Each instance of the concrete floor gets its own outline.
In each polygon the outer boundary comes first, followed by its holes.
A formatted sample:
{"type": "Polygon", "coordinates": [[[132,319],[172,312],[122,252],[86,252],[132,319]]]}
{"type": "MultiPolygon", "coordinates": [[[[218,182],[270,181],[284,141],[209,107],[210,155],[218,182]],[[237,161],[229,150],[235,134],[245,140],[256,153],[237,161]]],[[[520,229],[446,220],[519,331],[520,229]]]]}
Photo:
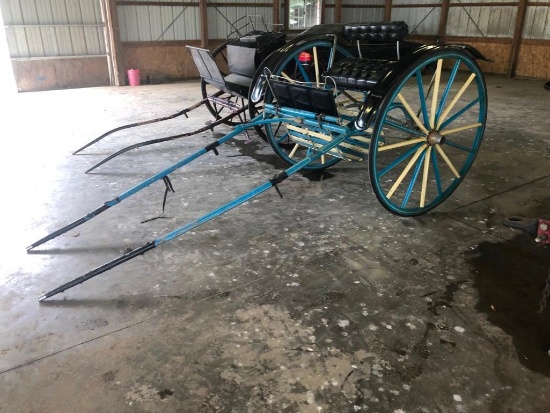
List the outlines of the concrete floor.
{"type": "MultiPolygon", "coordinates": [[[[145,148],[122,156],[88,176],[82,172],[106,154],[149,137],[162,137],[201,126],[212,117],[204,110],[197,110],[190,117],[114,134],[78,157],[71,152],[106,130],[125,123],[173,113],[200,99],[198,83],[117,88],[100,88],[21,94],[10,100],[2,122],[2,176],[0,288],[0,412],[495,412],[547,412],[550,408],[550,309],[538,313],[542,289],[550,266],[550,248],[536,245],[530,235],[501,226],[502,219],[515,214],[533,218],[550,215],[550,92],[543,89],[543,81],[512,80],[488,76],[489,115],[484,144],[466,180],[450,199],[429,215],[408,219],[391,215],[379,205],[369,186],[365,164],[340,163],[321,177],[297,175],[282,183],[283,200],[273,190],[186,235],[40,304],[36,297],[210,210],[273,176],[280,167],[266,143],[247,142],[243,135],[220,148],[220,156],[209,155],[170,176],[177,192],[169,195],[165,218],[140,223],[161,213],[164,184],[157,183],[100,216],[27,254],[26,245],[83,215],[176,160],[212,141],[212,133],[145,148]]],[[[216,136],[231,129],[217,128],[216,136]]]]}

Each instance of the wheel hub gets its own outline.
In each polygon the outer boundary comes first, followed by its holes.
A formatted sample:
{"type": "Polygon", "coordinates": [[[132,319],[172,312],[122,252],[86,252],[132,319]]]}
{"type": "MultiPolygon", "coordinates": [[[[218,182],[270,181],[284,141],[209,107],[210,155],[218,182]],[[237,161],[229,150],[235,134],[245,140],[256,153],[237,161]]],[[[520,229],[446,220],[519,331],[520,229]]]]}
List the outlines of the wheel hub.
{"type": "Polygon", "coordinates": [[[445,138],[443,135],[442,136],[438,130],[433,130],[428,133],[427,138],[427,143],[431,146],[433,146],[437,144],[443,144],[445,140],[445,138]]]}

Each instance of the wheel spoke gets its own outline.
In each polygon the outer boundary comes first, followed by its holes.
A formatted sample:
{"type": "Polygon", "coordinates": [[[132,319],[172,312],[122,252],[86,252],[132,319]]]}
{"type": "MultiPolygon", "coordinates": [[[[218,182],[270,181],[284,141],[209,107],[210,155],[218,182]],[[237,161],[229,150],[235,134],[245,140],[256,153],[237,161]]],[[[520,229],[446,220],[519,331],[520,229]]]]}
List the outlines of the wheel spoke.
{"type": "Polygon", "coordinates": [[[320,83],[319,70],[319,66],[317,52],[317,47],[313,47],[313,52],[315,72],[316,82],[316,86],[319,87],[320,83]]]}
{"type": "Polygon", "coordinates": [[[422,145],[418,144],[416,145],[410,149],[399,157],[394,160],[388,165],[379,171],[378,172],[378,176],[381,177],[383,176],[397,166],[406,159],[410,157],[410,156],[422,145]]]}
{"type": "Polygon", "coordinates": [[[419,156],[423,153],[428,145],[424,143],[424,145],[419,148],[418,148],[416,152],[394,184],[386,196],[389,200],[393,194],[399,186],[410,170],[413,165],[417,160],[419,156]]]}
{"type": "Polygon", "coordinates": [[[441,74],[442,69],[443,59],[438,59],[437,64],[436,70],[435,74],[434,89],[432,97],[432,102],[430,116],[430,123],[429,121],[430,128],[434,129],[435,125],[435,121],[437,105],[437,102],[439,90],[441,74]]]}
{"type": "Polygon", "coordinates": [[[424,163],[423,176],[421,192],[420,205],[421,209],[425,206],[427,187],[429,171],[431,152],[431,148],[429,148],[426,152],[426,154],[424,158],[424,163]]]}
{"type": "Polygon", "coordinates": [[[385,121],[384,123],[385,125],[399,130],[412,135],[417,136],[421,136],[423,135],[419,132],[415,130],[406,127],[394,121],[390,120],[389,121],[389,116],[385,121]]]}
{"type": "Polygon", "coordinates": [[[448,119],[439,126],[440,130],[445,128],[455,120],[458,118],[470,109],[475,105],[481,101],[481,96],[480,96],[467,105],[448,119]]]}
{"type": "Polygon", "coordinates": [[[415,144],[420,142],[424,142],[426,140],[423,136],[422,138],[418,138],[409,140],[402,142],[386,145],[381,146],[378,148],[378,152],[384,151],[401,147],[415,144]]]}
{"type": "Polygon", "coordinates": [[[296,143],[289,155],[290,158],[294,158],[293,157],[298,149],[300,145],[296,143]]]}
{"type": "Polygon", "coordinates": [[[416,115],[412,110],[410,106],[401,93],[397,93],[398,98],[405,108],[408,113],[419,128],[421,130],[425,133],[427,134],[429,133],[425,126],[422,124],[416,115]]]}
{"type": "Polygon", "coordinates": [[[441,135],[445,136],[463,131],[481,127],[483,123],[478,122],[478,123],[473,124],[460,127],[453,129],[441,131],[441,135]]]}
{"type": "Polygon", "coordinates": [[[409,200],[413,190],[414,186],[415,185],[418,178],[419,172],[424,159],[427,151],[423,151],[417,163],[416,163],[413,175],[410,181],[406,192],[402,202],[401,205],[402,208],[406,208],[406,206],[409,200]]]}
{"type": "Polygon", "coordinates": [[[462,145],[456,143],[452,141],[446,139],[445,142],[445,144],[466,152],[471,153],[474,151],[472,149],[462,145]]]}
{"type": "Polygon", "coordinates": [[[441,196],[443,192],[442,189],[441,184],[441,180],[438,163],[437,158],[437,154],[433,146],[431,149],[432,155],[432,159],[434,168],[434,174],[436,182],[436,184],[439,196],[441,196]]]}
{"type": "Polygon", "coordinates": [[[460,60],[457,60],[452,70],[448,81],[445,89],[442,95],[436,114],[436,119],[439,119],[441,112],[443,109],[445,104],[448,97],[448,95],[453,84],[461,62],[460,60]]]}
{"type": "Polygon", "coordinates": [[[460,178],[460,175],[452,163],[439,144],[435,145],[435,146],[438,153],[439,153],[456,177],[456,178],[460,178]]]}
{"type": "Polygon", "coordinates": [[[285,78],[285,79],[291,83],[297,83],[294,80],[283,71],[281,72],[281,76],[285,78]]]}
{"type": "Polygon", "coordinates": [[[470,84],[474,79],[477,75],[475,73],[471,73],[471,74],[460,90],[457,93],[457,94],[443,113],[441,117],[438,120],[437,129],[440,129],[441,125],[445,119],[451,111],[462,95],[466,90],[470,84]]]}
{"type": "Polygon", "coordinates": [[[427,124],[428,120],[427,108],[426,101],[424,94],[424,89],[422,77],[420,70],[418,69],[415,73],[417,81],[417,83],[419,94],[421,107],[424,123],[425,124],[427,124]]]}

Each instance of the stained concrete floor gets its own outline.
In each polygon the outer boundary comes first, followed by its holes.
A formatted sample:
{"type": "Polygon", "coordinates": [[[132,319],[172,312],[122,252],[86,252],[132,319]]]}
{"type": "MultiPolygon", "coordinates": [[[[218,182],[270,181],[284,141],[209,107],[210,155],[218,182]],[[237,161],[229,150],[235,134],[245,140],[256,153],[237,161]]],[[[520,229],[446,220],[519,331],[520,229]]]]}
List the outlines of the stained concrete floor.
{"type": "Polygon", "coordinates": [[[407,219],[391,215],[378,204],[369,186],[366,165],[341,163],[322,176],[294,176],[281,185],[283,200],[273,190],[182,237],[42,303],[36,297],[204,213],[273,176],[281,168],[269,147],[261,141],[247,142],[243,135],[220,148],[220,156],[209,155],[171,175],[176,192],[169,195],[164,219],[140,223],[161,213],[164,185],[157,183],[102,215],[27,254],[26,245],[81,216],[188,153],[204,146],[229,128],[134,151],[88,175],[82,172],[106,154],[149,137],[160,137],[192,129],[212,118],[205,110],[197,110],[191,117],[118,133],[76,157],[71,152],[109,128],[125,123],[173,113],[200,99],[197,82],[129,88],[100,88],[21,94],[10,99],[2,121],[2,175],[0,289],[0,412],[548,412],[550,399],[550,308],[539,314],[539,300],[550,265],[550,248],[538,246],[528,234],[501,226],[501,219],[513,215],[535,218],[550,215],[550,95],[541,82],[487,76],[490,109],[484,145],[468,176],[453,196],[429,215],[407,219]]]}

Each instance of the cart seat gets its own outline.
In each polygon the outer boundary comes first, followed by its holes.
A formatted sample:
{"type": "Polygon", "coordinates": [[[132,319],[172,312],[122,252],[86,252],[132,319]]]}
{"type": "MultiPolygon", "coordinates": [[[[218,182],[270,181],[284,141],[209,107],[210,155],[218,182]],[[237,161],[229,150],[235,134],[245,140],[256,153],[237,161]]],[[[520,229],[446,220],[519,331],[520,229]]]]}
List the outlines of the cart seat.
{"type": "Polygon", "coordinates": [[[251,77],[244,75],[242,70],[239,70],[238,65],[229,66],[238,73],[232,73],[226,76],[222,74],[209,50],[190,46],[187,46],[202,79],[207,83],[225,92],[247,98],[251,82],[251,77]]]}
{"type": "Polygon", "coordinates": [[[408,25],[402,21],[393,21],[389,22],[365,23],[354,23],[346,24],[344,30],[344,36],[348,42],[362,41],[375,42],[394,42],[403,40],[408,34],[408,25]]]}
{"type": "Polygon", "coordinates": [[[346,58],[335,63],[326,75],[334,80],[338,89],[350,89],[362,91],[369,91],[388,73],[396,62],[392,60],[360,58],[346,58]]]}

